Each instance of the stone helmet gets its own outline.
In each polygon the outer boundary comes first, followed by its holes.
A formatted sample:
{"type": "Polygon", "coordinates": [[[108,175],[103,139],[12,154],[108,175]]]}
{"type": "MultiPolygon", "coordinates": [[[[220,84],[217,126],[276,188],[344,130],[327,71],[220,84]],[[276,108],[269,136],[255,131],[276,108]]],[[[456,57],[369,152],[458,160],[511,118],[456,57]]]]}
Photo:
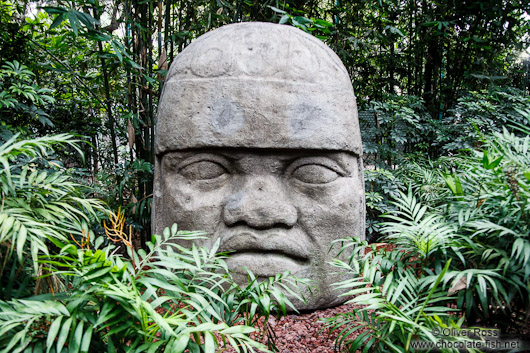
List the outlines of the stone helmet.
{"type": "Polygon", "coordinates": [[[156,139],[156,154],[189,148],[232,147],[274,149],[317,149],[347,151],[362,155],[362,147],[355,98],[349,75],[337,55],[320,40],[292,26],[253,22],[227,25],[207,33],[196,40],[177,56],[168,73],[159,106],[156,139]]]}

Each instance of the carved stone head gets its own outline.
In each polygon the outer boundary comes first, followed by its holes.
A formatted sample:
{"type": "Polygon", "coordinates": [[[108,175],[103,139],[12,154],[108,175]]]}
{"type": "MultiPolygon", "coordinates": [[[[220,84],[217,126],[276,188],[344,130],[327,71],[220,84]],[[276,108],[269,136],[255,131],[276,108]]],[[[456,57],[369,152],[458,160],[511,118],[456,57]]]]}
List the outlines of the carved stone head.
{"type": "Polygon", "coordinates": [[[289,270],[295,275],[313,280],[313,294],[306,304],[297,303],[298,309],[311,309],[335,305],[342,301],[330,285],[341,278],[328,263],[338,252],[329,250],[331,241],[348,236],[364,237],[365,217],[362,150],[355,97],[347,71],[335,53],[317,39],[293,27],[266,23],[241,23],[221,27],[200,37],[179,54],[170,68],[160,101],[156,134],[156,156],[154,192],[153,231],[159,235],[164,228],[177,223],[180,229],[208,231],[211,237],[200,245],[210,246],[220,238],[221,250],[234,252],[226,264],[236,273],[236,280],[243,282],[247,280],[243,267],[250,269],[256,276],[266,277],[289,270]]]}

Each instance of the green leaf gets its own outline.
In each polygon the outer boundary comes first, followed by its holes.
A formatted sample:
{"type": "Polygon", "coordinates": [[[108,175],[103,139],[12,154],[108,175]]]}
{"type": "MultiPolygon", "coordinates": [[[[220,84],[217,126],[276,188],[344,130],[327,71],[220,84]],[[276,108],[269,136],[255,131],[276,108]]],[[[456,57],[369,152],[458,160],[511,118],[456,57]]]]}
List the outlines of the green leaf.
{"type": "Polygon", "coordinates": [[[143,76],[146,80],[146,81],[153,86],[155,86],[157,82],[155,79],[144,74],[143,76]]]}
{"type": "Polygon", "coordinates": [[[204,351],[207,352],[215,352],[215,348],[216,346],[214,337],[212,333],[207,331],[205,331],[204,334],[204,351]]]}
{"type": "Polygon", "coordinates": [[[258,330],[254,328],[249,326],[240,325],[236,325],[231,327],[223,329],[221,333],[226,335],[241,334],[249,334],[258,330]]]}
{"type": "Polygon", "coordinates": [[[115,56],[117,57],[121,64],[122,61],[123,63],[123,58],[122,54],[121,54],[113,40],[109,42],[110,43],[114,51],[115,56]]]}
{"type": "Polygon", "coordinates": [[[55,28],[64,22],[65,18],[65,14],[63,13],[61,13],[56,16],[53,22],[50,27],[50,30],[55,28]]]}
{"type": "Polygon", "coordinates": [[[2,227],[1,230],[0,239],[1,239],[8,236],[11,231],[15,221],[15,218],[8,215],[2,223],[2,227]]]}
{"type": "Polygon", "coordinates": [[[530,180],[530,170],[528,170],[523,173],[523,174],[529,182],[530,180]]]}
{"type": "Polygon", "coordinates": [[[75,12],[68,12],[67,11],[66,16],[68,19],[71,27],[76,37],[79,33],[79,24],[80,26],[79,20],[76,15],[75,12]]]}
{"type": "Polygon", "coordinates": [[[485,169],[489,163],[488,153],[487,150],[484,150],[483,153],[482,164],[485,169]]]}
{"type": "Polygon", "coordinates": [[[320,26],[327,27],[333,27],[333,23],[326,21],[322,19],[314,19],[314,23],[320,26]]]}
{"type": "Polygon", "coordinates": [[[500,163],[503,158],[503,156],[501,156],[489,164],[487,169],[493,169],[497,167],[500,163]]]}
{"type": "Polygon", "coordinates": [[[429,21],[431,22],[426,22],[421,25],[425,26],[437,26],[439,23],[439,21],[429,21]]]}
{"type": "Polygon", "coordinates": [[[155,353],[157,352],[159,347],[165,342],[161,340],[160,341],[154,342],[150,342],[149,344],[149,348],[146,353],[155,353]]]}
{"type": "Polygon", "coordinates": [[[99,21],[92,17],[90,14],[82,12],[77,11],[75,12],[80,21],[87,27],[89,28],[93,28],[93,25],[99,25],[99,21]]]}
{"type": "Polygon", "coordinates": [[[16,249],[19,260],[22,260],[22,258],[25,242],[26,244],[27,234],[27,228],[22,224],[21,224],[17,237],[17,247],[16,249]]]}
{"type": "Polygon", "coordinates": [[[490,162],[488,155],[487,150],[484,150],[483,154],[482,163],[483,167],[487,170],[490,170],[496,168],[500,163],[503,158],[503,156],[498,157],[497,159],[492,162],[490,162]]]}
{"type": "Polygon", "coordinates": [[[83,336],[84,321],[79,321],[75,330],[73,337],[73,341],[71,341],[71,343],[69,347],[69,353],[75,353],[79,352],[80,347],[83,336]]]}
{"type": "Polygon", "coordinates": [[[286,14],[284,14],[283,16],[282,14],[281,20],[280,18],[279,24],[283,24],[288,23],[288,22],[290,18],[290,16],[286,14]]]}
{"type": "Polygon", "coordinates": [[[99,33],[89,33],[88,35],[89,37],[102,42],[110,41],[112,38],[112,36],[107,34],[99,33]]]}
{"type": "Polygon", "coordinates": [[[455,172],[454,174],[444,174],[443,176],[444,180],[454,196],[460,197],[464,195],[462,185],[458,176],[455,172]]]}
{"type": "Polygon", "coordinates": [[[50,6],[46,7],[40,7],[45,10],[46,13],[51,14],[62,14],[68,12],[68,10],[64,8],[60,7],[57,7],[50,6]]]}
{"type": "Polygon", "coordinates": [[[81,342],[80,352],[83,353],[88,353],[90,347],[91,339],[93,332],[93,327],[92,325],[88,325],[87,329],[86,329],[81,342]]]}
{"type": "Polygon", "coordinates": [[[61,328],[58,338],[56,348],[57,352],[61,352],[66,342],[68,336],[70,332],[70,327],[72,323],[72,317],[71,317],[66,320],[61,328]]]}
{"type": "Polygon", "coordinates": [[[128,59],[129,58],[124,58],[124,61],[126,65],[135,69],[140,70],[144,70],[144,68],[132,60],[128,59]]]}
{"type": "Polygon", "coordinates": [[[286,12],[286,11],[279,9],[273,6],[269,6],[269,8],[270,8],[275,12],[282,14],[285,14],[286,12]]]}
{"type": "Polygon", "coordinates": [[[49,353],[53,345],[53,344],[61,326],[62,318],[64,317],[60,316],[54,320],[49,329],[47,337],[46,344],[47,348],[46,353],[49,353]]]}
{"type": "Polygon", "coordinates": [[[177,338],[176,343],[175,343],[171,352],[180,353],[185,352],[183,351],[187,348],[190,337],[189,333],[186,332],[179,337],[177,338]]]}
{"type": "Polygon", "coordinates": [[[301,25],[310,24],[314,23],[313,22],[311,19],[301,16],[295,16],[293,19],[293,23],[294,21],[301,25]]]}
{"type": "Polygon", "coordinates": [[[96,270],[88,273],[85,278],[85,281],[89,281],[93,279],[101,277],[106,274],[112,270],[112,267],[108,266],[96,270]]]}

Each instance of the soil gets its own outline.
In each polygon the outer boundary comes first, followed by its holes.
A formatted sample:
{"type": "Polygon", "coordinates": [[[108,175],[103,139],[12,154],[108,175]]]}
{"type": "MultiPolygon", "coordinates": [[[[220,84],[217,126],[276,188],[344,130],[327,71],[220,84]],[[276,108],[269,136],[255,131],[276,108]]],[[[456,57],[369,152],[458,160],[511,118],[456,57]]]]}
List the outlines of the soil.
{"type": "MultiPolygon", "coordinates": [[[[304,353],[308,352],[323,353],[345,352],[347,350],[335,350],[335,342],[340,330],[337,330],[330,333],[326,328],[326,324],[318,319],[333,317],[341,313],[350,312],[355,306],[351,304],[344,304],[333,308],[288,315],[278,319],[274,317],[269,318],[269,326],[275,335],[274,343],[279,353],[304,353]]],[[[217,337],[220,344],[220,352],[232,353],[236,351],[231,347],[224,346],[217,337]]],[[[250,337],[263,343],[267,344],[270,334],[260,339],[255,334],[251,334],[250,337]]],[[[262,333],[266,330],[263,326],[263,320],[257,324],[262,333]]],[[[350,339],[355,337],[358,333],[354,335],[349,336],[350,339]]]]}
{"type": "Polygon", "coordinates": [[[354,306],[351,304],[344,304],[339,306],[332,308],[293,315],[288,315],[279,319],[273,318],[269,320],[269,324],[273,330],[276,336],[275,343],[280,353],[303,353],[307,352],[326,353],[341,352],[334,349],[339,330],[330,333],[329,329],[325,329],[326,324],[319,321],[319,318],[329,318],[345,312],[351,312],[354,306]]]}

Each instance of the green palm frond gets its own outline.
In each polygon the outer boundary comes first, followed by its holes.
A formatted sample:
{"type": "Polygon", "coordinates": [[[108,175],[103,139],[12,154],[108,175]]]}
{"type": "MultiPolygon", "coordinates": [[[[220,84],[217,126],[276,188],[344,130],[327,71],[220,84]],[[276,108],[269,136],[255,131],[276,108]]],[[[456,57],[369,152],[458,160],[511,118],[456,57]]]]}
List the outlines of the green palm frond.
{"type": "MultiPolygon", "coordinates": [[[[263,282],[254,281],[245,288],[239,287],[228,272],[222,256],[217,255],[217,245],[210,249],[194,246],[189,249],[180,246],[175,242],[183,239],[194,240],[204,233],[180,231],[174,226],[153,237],[154,242],[148,242],[149,252],[130,250],[131,261],[115,254],[115,245],[99,246],[93,244],[90,249],[80,249],[67,242],[55,239],[53,243],[61,249],[59,254],[42,257],[41,263],[45,264],[55,273],[72,278],[67,291],[55,295],[56,302],[49,301],[52,309],[40,310],[44,299],[52,300],[52,296],[35,298],[24,302],[28,307],[23,318],[18,319],[18,313],[21,309],[21,301],[0,302],[3,312],[0,316],[0,327],[4,327],[0,341],[0,348],[6,351],[23,350],[30,346],[35,352],[59,351],[67,345],[72,352],[112,351],[117,352],[153,352],[162,350],[174,352],[195,351],[214,352],[222,346],[230,345],[236,352],[270,352],[266,346],[250,336],[261,337],[253,326],[264,317],[266,323],[269,316],[290,304],[279,290],[279,284],[295,280],[292,276],[285,274],[272,277],[263,282]],[[43,319],[49,324],[41,336],[17,335],[19,331],[28,332],[43,319]]],[[[92,243],[103,244],[97,240],[92,243]]]]}
{"type": "MultiPolygon", "coordinates": [[[[348,302],[356,305],[352,312],[339,315],[335,317],[323,320],[331,331],[338,331],[337,351],[345,347],[351,352],[359,351],[364,352],[407,352],[411,350],[410,345],[413,338],[436,343],[442,338],[433,335],[433,328],[440,328],[440,322],[445,325],[450,325],[457,321],[447,304],[454,300],[443,287],[451,262],[450,258],[439,273],[431,273],[422,268],[416,257],[423,252],[419,249],[414,250],[407,241],[405,248],[397,244],[396,250],[377,249],[375,245],[370,246],[371,250],[364,255],[355,257],[348,263],[337,260],[333,263],[343,271],[348,271],[353,277],[336,284],[337,288],[350,289],[344,296],[354,296],[348,302]]],[[[348,243],[343,240],[344,247],[355,245],[364,249],[368,248],[365,243],[353,239],[348,243]]]]}
{"type": "Polygon", "coordinates": [[[62,169],[41,170],[36,159],[50,157],[55,147],[67,145],[79,150],[76,144],[77,140],[70,135],[62,134],[28,140],[18,140],[18,135],[14,136],[0,147],[0,162],[4,168],[0,171],[0,178],[2,186],[2,202],[0,210],[0,244],[6,246],[8,253],[15,251],[19,261],[25,256],[31,256],[35,273],[37,273],[37,259],[40,254],[48,254],[46,243],[49,237],[64,240],[71,235],[80,235],[88,231],[88,224],[94,219],[98,218],[96,214],[106,212],[103,204],[97,200],[85,198],[82,192],[84,186],[71,181],[62,169]]]}

